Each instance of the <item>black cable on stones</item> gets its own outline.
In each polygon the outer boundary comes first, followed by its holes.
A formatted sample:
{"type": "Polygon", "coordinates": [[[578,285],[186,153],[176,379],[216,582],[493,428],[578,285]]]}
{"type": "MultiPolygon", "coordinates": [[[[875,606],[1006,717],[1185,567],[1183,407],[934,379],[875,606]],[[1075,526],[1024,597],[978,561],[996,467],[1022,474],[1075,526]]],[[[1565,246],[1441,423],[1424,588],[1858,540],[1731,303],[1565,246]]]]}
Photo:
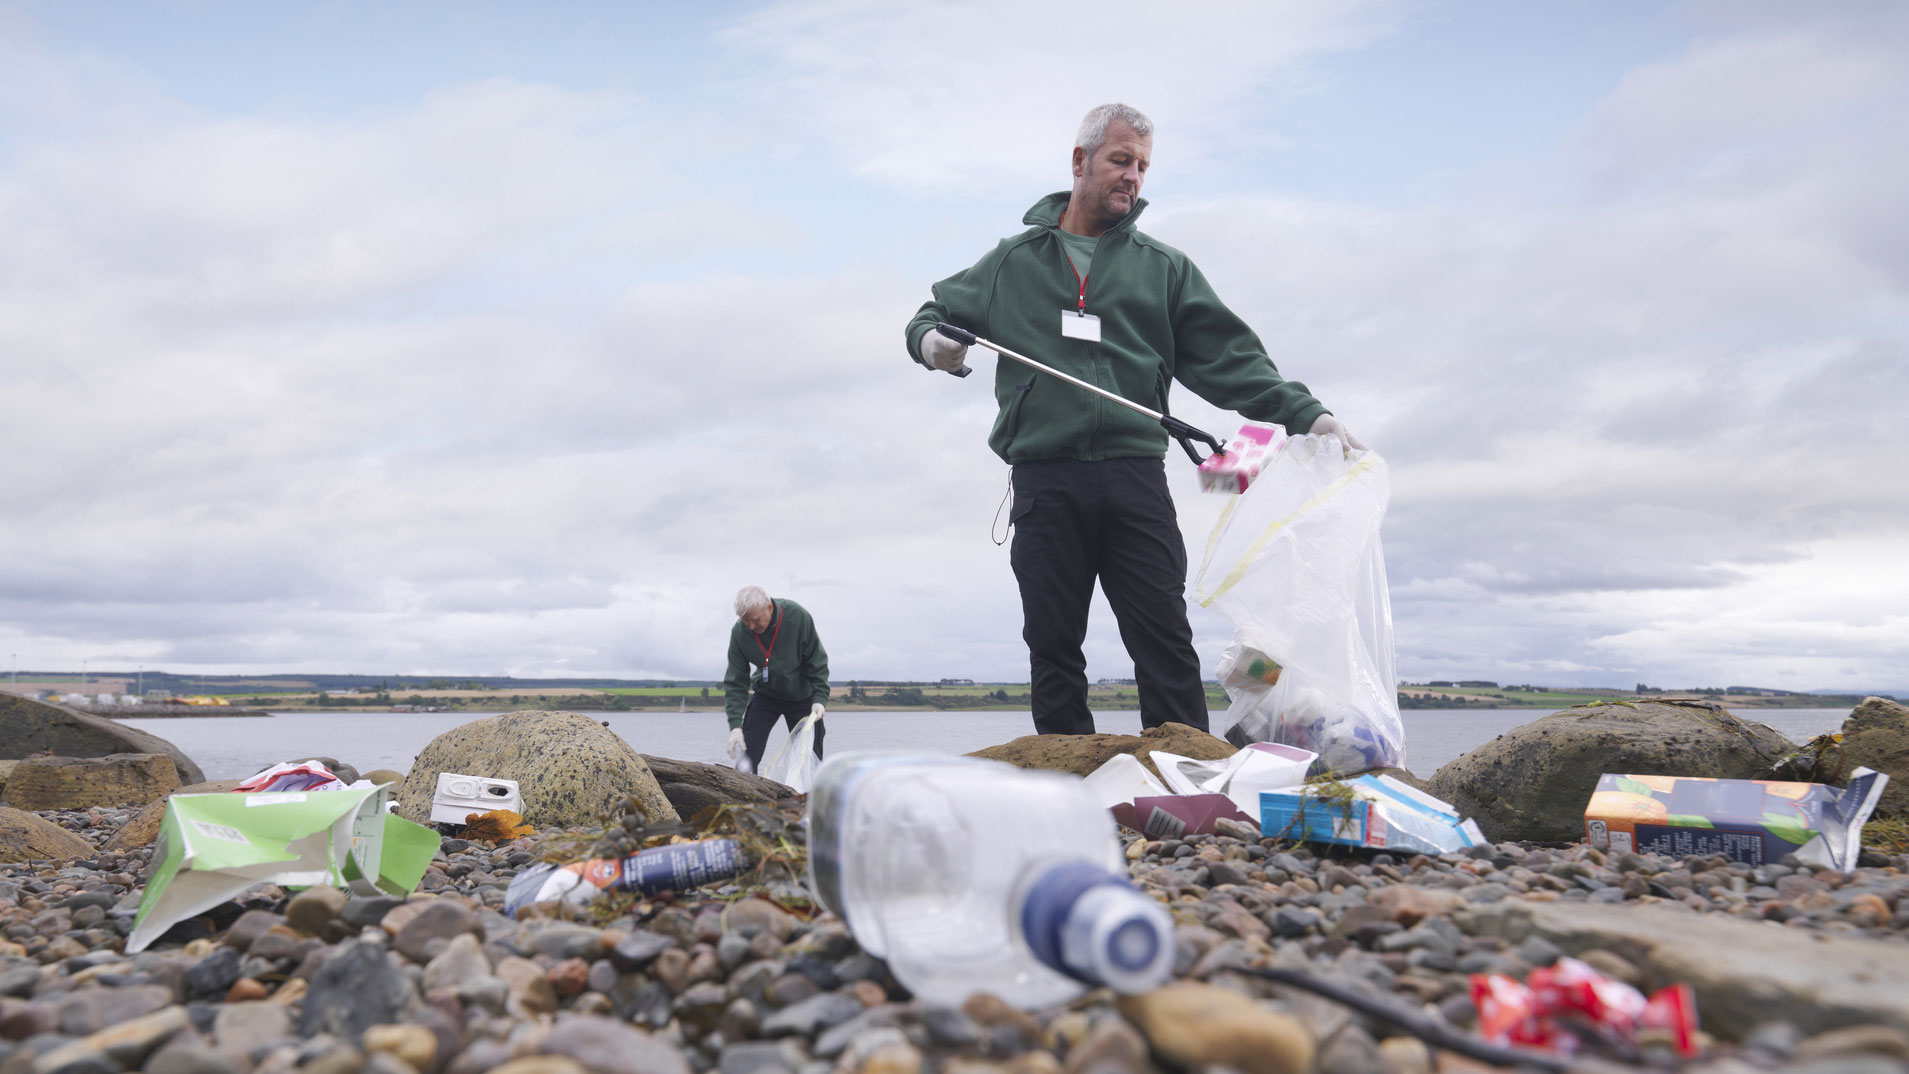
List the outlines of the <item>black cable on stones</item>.
{"type": "Polygon", "coordinates": [[[1475,1037],[1455,1032],[1421,1015],[1375,999],[1305,971],[1279,968],[1228,966],[1227,971],[1244,973],[1312,992],[1391,1024],[1432,1046],[1496,1066],[1533,1068],[1555,1072],[1567,1071],[1572,1063],[1563,1057],[1521,1049],[1491,1045],[1475,1037]]]}

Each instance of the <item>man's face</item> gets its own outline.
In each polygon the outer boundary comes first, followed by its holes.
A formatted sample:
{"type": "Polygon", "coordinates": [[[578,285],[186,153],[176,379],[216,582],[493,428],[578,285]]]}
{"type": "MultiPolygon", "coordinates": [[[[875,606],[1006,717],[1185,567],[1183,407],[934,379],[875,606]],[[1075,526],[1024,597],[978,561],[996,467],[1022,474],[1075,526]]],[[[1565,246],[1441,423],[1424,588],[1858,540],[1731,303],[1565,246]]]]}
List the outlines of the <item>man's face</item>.
{"type": "Polygon", "coordinates": [[[1074,149],[1075,177],[1073,203],[1086,213],[1089,219],[1103,227],[1111,226],[1131,212],[1139,196],[1151,155],[1151,137],[1138,134],[1129,124],[1116,120],[1108,125],[1105,141],[1089,159],[1080,146],[1074,149]]]}
{"type": "Polygon", "coordinates": [[[760,634],[768,627],[773,618],[773,606],[768,606],[750,609],[742,615],[741,619],[745,626],[753,633],[760,634]]]}

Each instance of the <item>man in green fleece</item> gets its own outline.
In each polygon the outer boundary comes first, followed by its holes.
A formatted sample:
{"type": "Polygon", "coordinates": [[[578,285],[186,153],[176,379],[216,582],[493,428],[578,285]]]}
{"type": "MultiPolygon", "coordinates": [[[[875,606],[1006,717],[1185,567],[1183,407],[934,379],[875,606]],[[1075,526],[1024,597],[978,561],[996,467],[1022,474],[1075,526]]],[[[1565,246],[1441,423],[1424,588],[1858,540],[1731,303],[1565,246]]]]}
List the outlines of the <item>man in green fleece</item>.
{"type": "MultiPolygon", "coordinates": [[[[1150,164],[1153,123],[1134,108],[1109,103],[1087,113],[1072,149],[1073,189],[1046,196],[1025,215],[1026,231],[1003,240],[973,266],[940,282],[905,330],[910,355],[930,371],[964,371],[966,347],[933,329],[944,320],[1165,414],[1169,381],[1176,380],[1214,404],[1297,433],[1336,434],[1352,449],[1364,448],[1300,383],[1282,379],[1255,333],[1223,304],[1188,256],[1137,230],[1136,221],[1147,203],[1138,196],[1150,164]]],[[[1023,603],[1025,640],[1030,649],[1033,719],[1039,733],[1092,733],[1082,644],[1096,578],[1105,592],[1134,665],[1144,726],[1175,722],[1207,728],[1207,708],[1184,598],[1187,557],[1163,471],[1167,434],[1157,422],[1055,379],[1002,359],[995,365],[994,392],[999,408],[988,443],[1012,468],[1012,561],[1023,603]]]]}
{"type": "Polygon", "coordinates": [[[825,703],[829,696],[827,655],[808,611],[788,598],[772,599],[758,586],[746,586],[737,593],[734,608],[739,619],[732,628],[724,686],[726,714],[730,731],[727,748],[733,755],[739,746],[746,748],[752,770],[759,767],[767,740],[777,718],[783,719],[792,732],[802,716],[815,715],[813,751],[819,759],[823,754],[825,703]]]}

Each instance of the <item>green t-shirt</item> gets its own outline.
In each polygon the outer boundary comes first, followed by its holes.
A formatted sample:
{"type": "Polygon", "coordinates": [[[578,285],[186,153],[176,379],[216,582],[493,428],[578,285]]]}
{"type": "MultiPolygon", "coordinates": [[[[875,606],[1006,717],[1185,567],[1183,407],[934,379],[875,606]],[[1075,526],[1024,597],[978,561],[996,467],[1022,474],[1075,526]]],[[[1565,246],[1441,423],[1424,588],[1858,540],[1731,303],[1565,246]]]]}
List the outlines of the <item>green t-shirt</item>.
{"type": "Polygon", "coordinates": [[[1062,243],[1063,249],[1071,260],[1075,270],[1083,282],[1088,278],[1098,238],[1078,235],[1057,226],[1052,230],[1062,243]]]}

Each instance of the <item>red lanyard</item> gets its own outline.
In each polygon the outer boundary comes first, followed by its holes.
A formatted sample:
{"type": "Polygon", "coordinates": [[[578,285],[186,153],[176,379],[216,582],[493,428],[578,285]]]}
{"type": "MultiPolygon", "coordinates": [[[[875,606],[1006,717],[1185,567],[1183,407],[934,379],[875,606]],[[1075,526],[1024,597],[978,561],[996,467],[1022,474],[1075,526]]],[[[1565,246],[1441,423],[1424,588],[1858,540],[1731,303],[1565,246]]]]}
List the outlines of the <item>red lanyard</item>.
{"type": "Polygon", "coordinates": [[[782,616],[781,609],[772,602],[772,607],[776,607],[777,616],[770,643],[767,648],[763,647],[758,633],[753,635],[763,656],[764,675],[767,674],[769,660],[778,637],[782,616]]]}
{"type": "Polygon", "coordinates": [[[1071,257],[1063,248],[1063,253],[1068,262],[1070,269],[1076,277],[1078,293],[1078,303],[1077,312],[1084,314],[1084,301],[1085,277],[1081,276],[1071,257]]]}

